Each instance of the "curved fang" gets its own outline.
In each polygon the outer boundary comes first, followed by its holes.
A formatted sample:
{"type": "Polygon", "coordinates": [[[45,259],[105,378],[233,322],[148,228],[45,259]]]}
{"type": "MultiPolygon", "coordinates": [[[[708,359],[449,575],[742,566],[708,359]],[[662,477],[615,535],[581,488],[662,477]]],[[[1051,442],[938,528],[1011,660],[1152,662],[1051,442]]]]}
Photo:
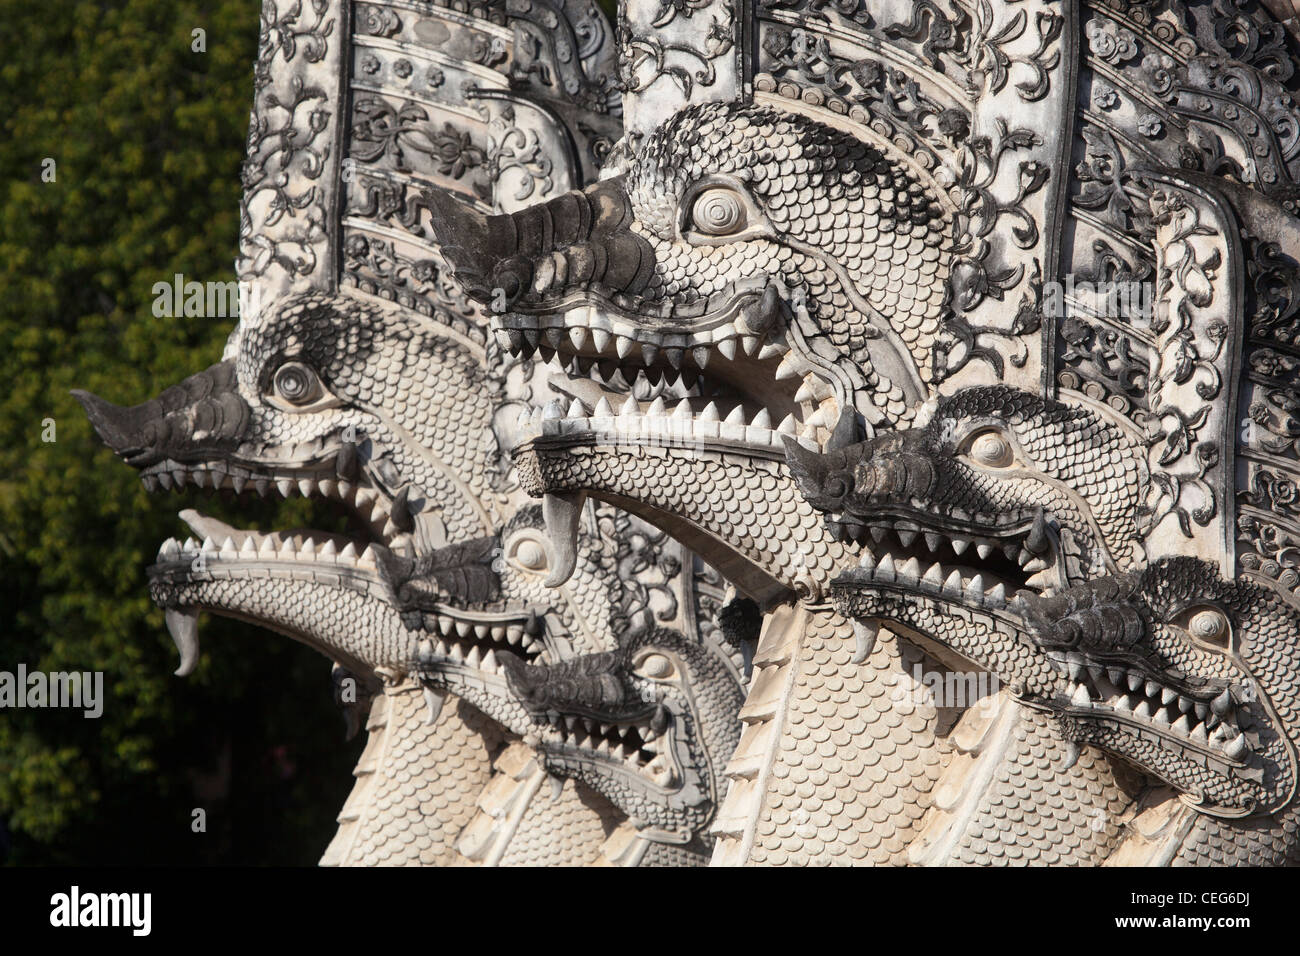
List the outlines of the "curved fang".
{"type": "Polygon", "coordinates": [[[167,608],[165,612],[165,624],[180,654],[180,665],[174,674],[183,677],[189,675],[194,669],[199,659],[200,649],[197,633],[198,610],[191,608],[167,608]]]}
{"type": "Polygon", "coordinates": [[[568,581],[576,570],[578,524],[585,497],[584,493],[568,494],[558,494],[546,493],[543,500],[543,515],[546,532],[552,546],[552,559],[548,575],[544,582],[547,587],[557,587],[568,581]]]}
{"type": "Polygon", "coordinates": [[[854,620],[853,627],[856,642],[854,652],[851,658],[852,663],[857,664],[863,663],[870,655],[874,649],[879,631],[878,625],[873,622],[854,620]]]}

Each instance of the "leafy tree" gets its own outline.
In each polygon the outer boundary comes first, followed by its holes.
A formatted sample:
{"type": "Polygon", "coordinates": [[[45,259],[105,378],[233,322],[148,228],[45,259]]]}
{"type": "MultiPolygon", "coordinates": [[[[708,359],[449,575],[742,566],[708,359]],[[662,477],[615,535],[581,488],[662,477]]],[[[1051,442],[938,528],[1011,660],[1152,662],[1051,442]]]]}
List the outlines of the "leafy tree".
{"type": "Polygon", "coordinates": [[[136,403],[219,359],[229,321],[154,318],[152,286],[178,272],[201,281],[232,280],[238,227],[239,171],[247,128],[260,3],[256,0],[121,0],[114,2],[0,0],[0,124],[0,595],[0,670],[103,671],[106,702],[98,721],[67,710],[0,710],[0,832],[0,853],[16,863],[181,862],[313,863],[329,840],[361,741],[343,745],[341,719],[330,699],[327,661],[309,650],[265,631],[214,618],[203,623],[203,663],[186,681],[174,677],[175,651],[146,592],[144,573],[162,539],[183,530],[171,507],[195,506],[239,523],[268,527],[327,522],[306,505],[228,509],[192,491],[168,501],[145,493],[135,474],[99,443],[68,390],[81,386],[117,402],[136,403]],[[207,833],[191,832],[192,809],[207,811],[207,833]],[[193,30],[205,30],[206,52],[193,52],[193,30]]]}

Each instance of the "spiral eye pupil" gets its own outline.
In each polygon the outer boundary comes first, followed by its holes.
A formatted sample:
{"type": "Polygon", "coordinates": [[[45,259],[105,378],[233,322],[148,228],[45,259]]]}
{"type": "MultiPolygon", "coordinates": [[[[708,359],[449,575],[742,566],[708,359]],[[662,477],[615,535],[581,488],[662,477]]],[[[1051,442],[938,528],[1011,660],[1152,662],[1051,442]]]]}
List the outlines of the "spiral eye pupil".
{"type": "Polygon", "coordinates": [[[536,542],[529,541],[521,544],[516,552],[516,558],[522,566],[530,570],[537,570],[543,567],[546,562],[546,557],[544,551],[536,542]]]}
{"type": "Polygon", "coordinates": [[[670,676],[673,670],[673,665],[665,656],[658,654],[651,654],[642,662],[641,669],[646,675],[652,678],[660,679],[670,676]]]}
{"type": "Polygon", "coordinates": [[[315,384],[314,375],[305,367],[297,363],[284,366],[277,371],[274,382],[275,391],[283,398],[298,405],[307,402],[314,398],[315,384]]]}
{"type": "Polygon", "coordinates": [[[970,446],[970,454],[977,461],[985,465],[997,467],[1005,467],[1011,464],[1013,458],[1012,447],[1005,437],[994,432],[989,432],[977,437],[970,446]]]}
{"type": "Polygon", "coordinates": [[[1227,632],[1226,621],[1221,613],[1213,610],[1204,610],[1195,614],[1189,623],[1189,631],[1198,639],[1210,641],[1223,642],[1227,632]]]}
{"type": "Polygon", "coordinates": [[[743,228],[745,223],[745,209],[739,197],[729,189],[712,189],[706,191],[695,199],[692,209],[692,217],[696,227],[703,232],[714,235],[725,235],[743,228]]]}

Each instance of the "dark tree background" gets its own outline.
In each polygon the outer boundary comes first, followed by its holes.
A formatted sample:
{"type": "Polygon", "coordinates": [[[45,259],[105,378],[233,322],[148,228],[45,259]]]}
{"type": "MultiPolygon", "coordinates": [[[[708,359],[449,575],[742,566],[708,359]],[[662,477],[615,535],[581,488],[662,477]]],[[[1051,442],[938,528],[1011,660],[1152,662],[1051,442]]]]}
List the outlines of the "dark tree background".
{"type": "Polygon", "coordinates": [[[147,495],[135,474],[100,445],[68,390],[81,386],[120,403],[135,403],[218,360],[232,321],[154,318],[151,287],[178,272],[200,281],[231,281],[237,247],[239,175],[251,99],[260,0],[77,2],[73,0],[0,0],[0,459],[0,669],[103,671],[106,703],[100,720],[61,710],[0,710],[0,857],[11,863],[314,863],[329,841],[363,740],[345,744],[324,658],[282,637],[214,617],[201,620],[202,662],[188,679],[172,677],[177,653],[146,593],[144,572],[165,536],[186,534],[175,512],[188,505],[261,529],[325,522],[302,502],[237,510],[196,493],[147,495]],[[191,832],[192,810],[207,812],[207,833],[191,832]],[[206,30],[206,52],[191,51],[195,28],[206,30]],[[55,160],[56,181],[42,182],[42,161],[55,160]],[[54,419],[56,441],[42,441],[45,419],[54,419]]]}

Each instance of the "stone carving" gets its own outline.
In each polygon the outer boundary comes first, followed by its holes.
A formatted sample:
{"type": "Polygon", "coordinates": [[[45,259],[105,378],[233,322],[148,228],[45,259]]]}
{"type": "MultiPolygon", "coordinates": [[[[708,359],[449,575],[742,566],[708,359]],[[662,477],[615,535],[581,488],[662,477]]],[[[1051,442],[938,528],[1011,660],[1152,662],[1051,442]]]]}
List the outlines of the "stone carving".
{"type": "Polygon", "coordinates": [[[240,319],[222,362],[132,409],[81,396],[102,438],[154,486],[314,496],[339,502],[369,533],[246,532],[186,510],[197,541],[165,543],[148,583],[191,670],[200,609],[260,621],[330,656],[346,717],[371,735],[326,863],[1275,865],[1300,862],[1295,709],[1300,705],[1300,324],[1296,319],[1299,40],[1265,8],[1236,4],[927,0],[908,6],[812,0],[624,0],[616,29],[583,3],[522,0],[461,7],[325,0],[283,11],[267,0],[250,138],[241,262],[265,307],[240,319]]]}

